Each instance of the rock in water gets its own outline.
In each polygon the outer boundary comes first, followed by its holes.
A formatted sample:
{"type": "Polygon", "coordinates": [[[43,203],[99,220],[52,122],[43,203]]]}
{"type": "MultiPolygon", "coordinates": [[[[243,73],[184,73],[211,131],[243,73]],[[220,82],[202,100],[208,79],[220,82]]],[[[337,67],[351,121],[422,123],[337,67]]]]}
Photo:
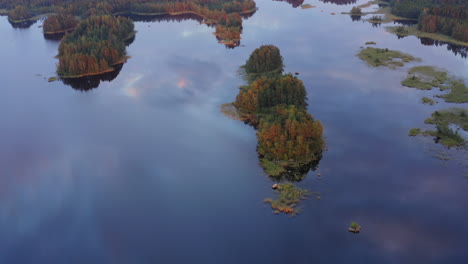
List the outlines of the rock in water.
{"type": "Polygon", "coordinates": [[[357,225],[351,225],[348,229],[349,232],[355,233],[359,233],[361,229],[361,226],[356,224],[357,225]]]}

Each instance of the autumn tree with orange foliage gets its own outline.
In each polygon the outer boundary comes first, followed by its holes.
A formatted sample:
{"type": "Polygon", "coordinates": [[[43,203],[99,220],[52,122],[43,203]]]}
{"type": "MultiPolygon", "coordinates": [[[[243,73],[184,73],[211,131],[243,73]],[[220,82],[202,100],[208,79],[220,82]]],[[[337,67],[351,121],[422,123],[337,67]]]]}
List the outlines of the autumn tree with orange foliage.
{"type": "MultiPolygon", "coordinates": [[[[233,104],[237,109],[241,119],[257,128],[258,152],[262,160],[267,159],[269,166],[292,169],[301,168],[319,159],[324,145],[323,132],[323,127],[320,121],[314,119],[307,111],[307,101],[306,92],[303,82],[291,74],[282,75],[283,65],[283,60],[277,47],[270,45],[256,49],[243,67],[248,75],[258,77],[247,85],[241,87],[236,100],[233,104]]],[[[265,165],[267,163],[261,162],[268,174],[269,172],[265,165]]],[[[279,171],[286,171],[284,168],[279,171]]]]}
{"type": "Polygon", "coordinates": [[[134,23],[129,19],[124,17],[102,16],[94,16],[81,22],[75,30],[64,38],[59,47],[59,55],[58,53],[59,63],[57,69],[57,73],[62,77],[80,77],[88,75],[98,74],[112,70],[113,66],[124,61],[126,57],[125,44],[125,40],[131,38],[134,33],[134,23]]]}
{"type": "Polygon", "coordinates": [[[318,158],[318,153],[320,153],[324,145],[324,141],[322,137],[323,131],[323,127],[320,121],[313,119],[311,115],[293,105],[281,105],[272,109],[272,113],[261,119],[257,134],[259,144],[258,151],[260,155],[270,160],[279,162],[284,161],[288,161],[289,166],[300,166],[318,158]]]}

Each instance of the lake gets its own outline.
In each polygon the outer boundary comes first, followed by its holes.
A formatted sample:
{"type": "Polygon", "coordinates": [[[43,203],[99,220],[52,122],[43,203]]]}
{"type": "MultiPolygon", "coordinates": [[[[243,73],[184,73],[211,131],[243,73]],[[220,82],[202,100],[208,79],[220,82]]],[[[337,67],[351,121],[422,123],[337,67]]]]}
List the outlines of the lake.
{"type": "Polygon", "coordinates": [[[158,22],[136,22],[137,38],[126,50],[131,57],[114,80],[101,82],[98,88],[78,91],[59,81],[50,83],[46,80],[54,74],[59,41],[45,40],[39,22],[26,29],[12,27],[4,16],[0,18],[1,95],[0,100],[0,263],[361,263],[467,263],[468,233],[468,184],[465,152],[445,149],[428,138],[407,136],[411,127],[424,127],[424,120],[435,110],[455,106],[441,101],[433,106],[420,104],[420,99],[440,92],[410,89],[400,85],[409,68],[418,65],[437,65],[464,79],[468,80],[468,60],[443,46],[427,46],[415,37],[398,38],[379,27],[340,14],[353,6],[306,0],[317,8],[301,9],[284,2],[257,0],[258,11],[244,22],[241,46],[230,50],[218,43],[211,28],[194,20],[158,22]],[[321,199],[310,198],[302,203],[300,216],[274,215],[262,199],[274,196],[273,183],[258,164],[255,130],[239,121],[229,119],[220,112],[220,105],[234,100],[243,81],[236,72],[253,50],[263,44],[273,44],[281,49],[287,72],[299,72],[308,92],[309,112],[323,123],[328,148],[318,166],[298,186],[320,193],[321,199]],[[413,62],[400,69],[372,68],[355,56],[366,41],[377,41],[377,47],[399,50],[421,58],[423,62],[413,62]],[[347,228],[352,220],[364,227],[360,234],[348,233],[347,228]],[[455,159],[445,161],[435,158],[441,152],[451,154],[455,159]]]}

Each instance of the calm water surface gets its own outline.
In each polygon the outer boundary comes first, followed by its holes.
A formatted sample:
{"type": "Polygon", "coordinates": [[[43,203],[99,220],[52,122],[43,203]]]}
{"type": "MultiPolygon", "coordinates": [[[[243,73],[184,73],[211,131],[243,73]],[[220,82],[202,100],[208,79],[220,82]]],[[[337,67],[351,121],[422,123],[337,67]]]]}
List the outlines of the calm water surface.
{"type": "Polygon", "coordinates": [[[13,29],[5,17],[0,17],[1,94],[0,101],[0,263],[384,263],[468,263],[468,182],[465,165],[459,165],[462,153],[452,153],[457,159],[443,162],[432,156],[442,149],[428,138],[411,138],[407,136],[409,128],[423,126],[423,120],[435,110],[452,106],[442,102],[434,106],[421,105],[420,98],[437,92],[424,92],[401,87],[400,83],[409,67],[417,65],[438,65],[467,80],[468,76],[468,60],[454,54],[444,46],[425,46],[415,37],[399,39],[384,30],[339,14],[352,6],[310,1],[317,8],[304,10],[283,2],[259,0],[257,13],[245,22],[241,48],[228,49],[217,43],[211,29],[195,21],[169,22],[136,22],[137,38],[127,49],[131,58],[115,79],[87,92],[75,90],[60,82],[48,83],[46,78],[54,75],[58,42],[44,39],[37,23],[28,29],[13,29]],[[288,71],[299,73],[308,90],[309,111],[324,124],[328,147],[316,171],[311,173],[297,185],[321,193],[321,200],[310,199],[304,202],[301,215],[294,218],[274,215],[261,201],[272,195],[271,182],[258,165],[255,131],[242,123],[225,117],[219,110],[219,105],[234,100],[242,81],[236,73],[251,52],[261,44],[275,44],[281,49],[288,71]],[[400,50],[421,58],[424,62],[408,64],[404,69],[393,70],[369,67],[355,56],[366,41],[376,41],[380,47],[400,50]],[[357,236],[346,231],[351,220],[363,225],[363,232],[357,236]]]}

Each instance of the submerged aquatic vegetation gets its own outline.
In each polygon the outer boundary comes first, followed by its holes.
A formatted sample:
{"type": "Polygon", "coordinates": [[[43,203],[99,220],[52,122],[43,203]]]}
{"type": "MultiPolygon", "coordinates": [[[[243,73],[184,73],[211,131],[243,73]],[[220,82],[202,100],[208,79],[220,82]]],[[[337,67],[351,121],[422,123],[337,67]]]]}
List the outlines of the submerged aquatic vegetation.
{"type": "Polygon", "coordinates": [[[299,211],[295,208],[299,202],[306,199],[309,194],[308,190],[300,188],[291,183],[286,183],[282,184],[278,184],[276,189],[279,194],[277,199],[268,198],[264,200],[265,203],[269,203],[276,214],[282,213],[296,215],[299,211]]]}
{"type": "Polygon", "coordinates": [[[307,9],[314,8],[316,7],[309,4],[304,4],[302,5],[301,6],[302,9],[307,9]]]}
{"type": "Polygon", "coordinates": [[[442,122],[458,125],[461,128],[466,131],[468,131],[468,109],[458,108],[451,108],[449,109],[443,110],[432,113],[431,117],[425,120],[426,125],[427,124],[436,124],[442,122]]]}
{"type": "Polygon", "coordinates": [[[464,140],[460,135],[456,129],[455,131],[451,128],[450,128],[446,122],[441,122],[436,124],[436,129],[437,135],[436,133],[438,140],[440,137],[440,143],[448,147],[460,146],[464,145],[465,141],[464,140]]]}
{"type": "Polygon", "coordinates": [[[432,99],[427,97],[423,97],[421,100],[422,103],[425,104],[434,105],[435,103],[436,102],[432,99]]]}
{"type": "MultiPolygon", "coordinates": [[[[430,66],[419,66],[411,68],[408,72],[408,77],[402,81],[402,85],[407,87],[414,88],[422,90],[430,90],[434,88],[438,88],[442,91],[449,90],[447,94],[438,95],[437,97],[442,98],[447,102],[454,103],[464,103],[468,102],[468,89],[462,80],[457,80],[453,77],[448,76],[448,73],[444,70],[439,70],[434,67],[430,66]]],[[[427,99],[424,103],[431,103],[427,99]]]]}
{"type": "Polygon", "coordinates": [[[438,95],[438,97],[443,98],[446,102],[455,103],[464,103],[468,102],[468,87],[461,81],[452,80],[450,84],[447,89],[451,90],[448,94],[438,95]]]}
{"type": "Polygon", "coordinates": [[[389,68],[395,69],[398,67],[402,67],[406,63],[415,60],[416,58],[408,54],[402,53],[403,52],[393,50],[368,47],[361,50],[357,57],[365,61],[370,65],[375,67],[384,66],[391,67],[389,68]]]}
{"type": "Polygon", "coordinates": [[[443,84],[448,80],[447,72],[441,70],[437,70],[431,66],[418,66],[411,68],[408,72],[408,77],[402,81],[402,85],[408,87],[415,88],[423,90],[430,90],[435,87],[439,87],[443,84]]]}
{"type": "Polygon", "coordinates": [[[431,136],[435,138],[435,141],[440,143],[449,148],[452,147],[461,147],[465,145],[466,141],[458,132],[459,128],[454,129],[449,125],[456,125],[462,129],[468,132],[468,125],[467,110],[459,108],[452,108],[446,110],[440,111],[436,111],[432,114],[431,118],[426,119],[425,122],[427,124],[431,124],[435,125],[436,130],[428,130],[423,132],[419,129],[415,128],[410,130],[409,135],[414,136],[421,134],[425,136],[431,136]]]}
{"type": "Polygon", "coordinates": [[[420,134],[421,132],[422,131],[418,128],[414,128],[409,131],[409,136],[416,136],[420,134]]]}

